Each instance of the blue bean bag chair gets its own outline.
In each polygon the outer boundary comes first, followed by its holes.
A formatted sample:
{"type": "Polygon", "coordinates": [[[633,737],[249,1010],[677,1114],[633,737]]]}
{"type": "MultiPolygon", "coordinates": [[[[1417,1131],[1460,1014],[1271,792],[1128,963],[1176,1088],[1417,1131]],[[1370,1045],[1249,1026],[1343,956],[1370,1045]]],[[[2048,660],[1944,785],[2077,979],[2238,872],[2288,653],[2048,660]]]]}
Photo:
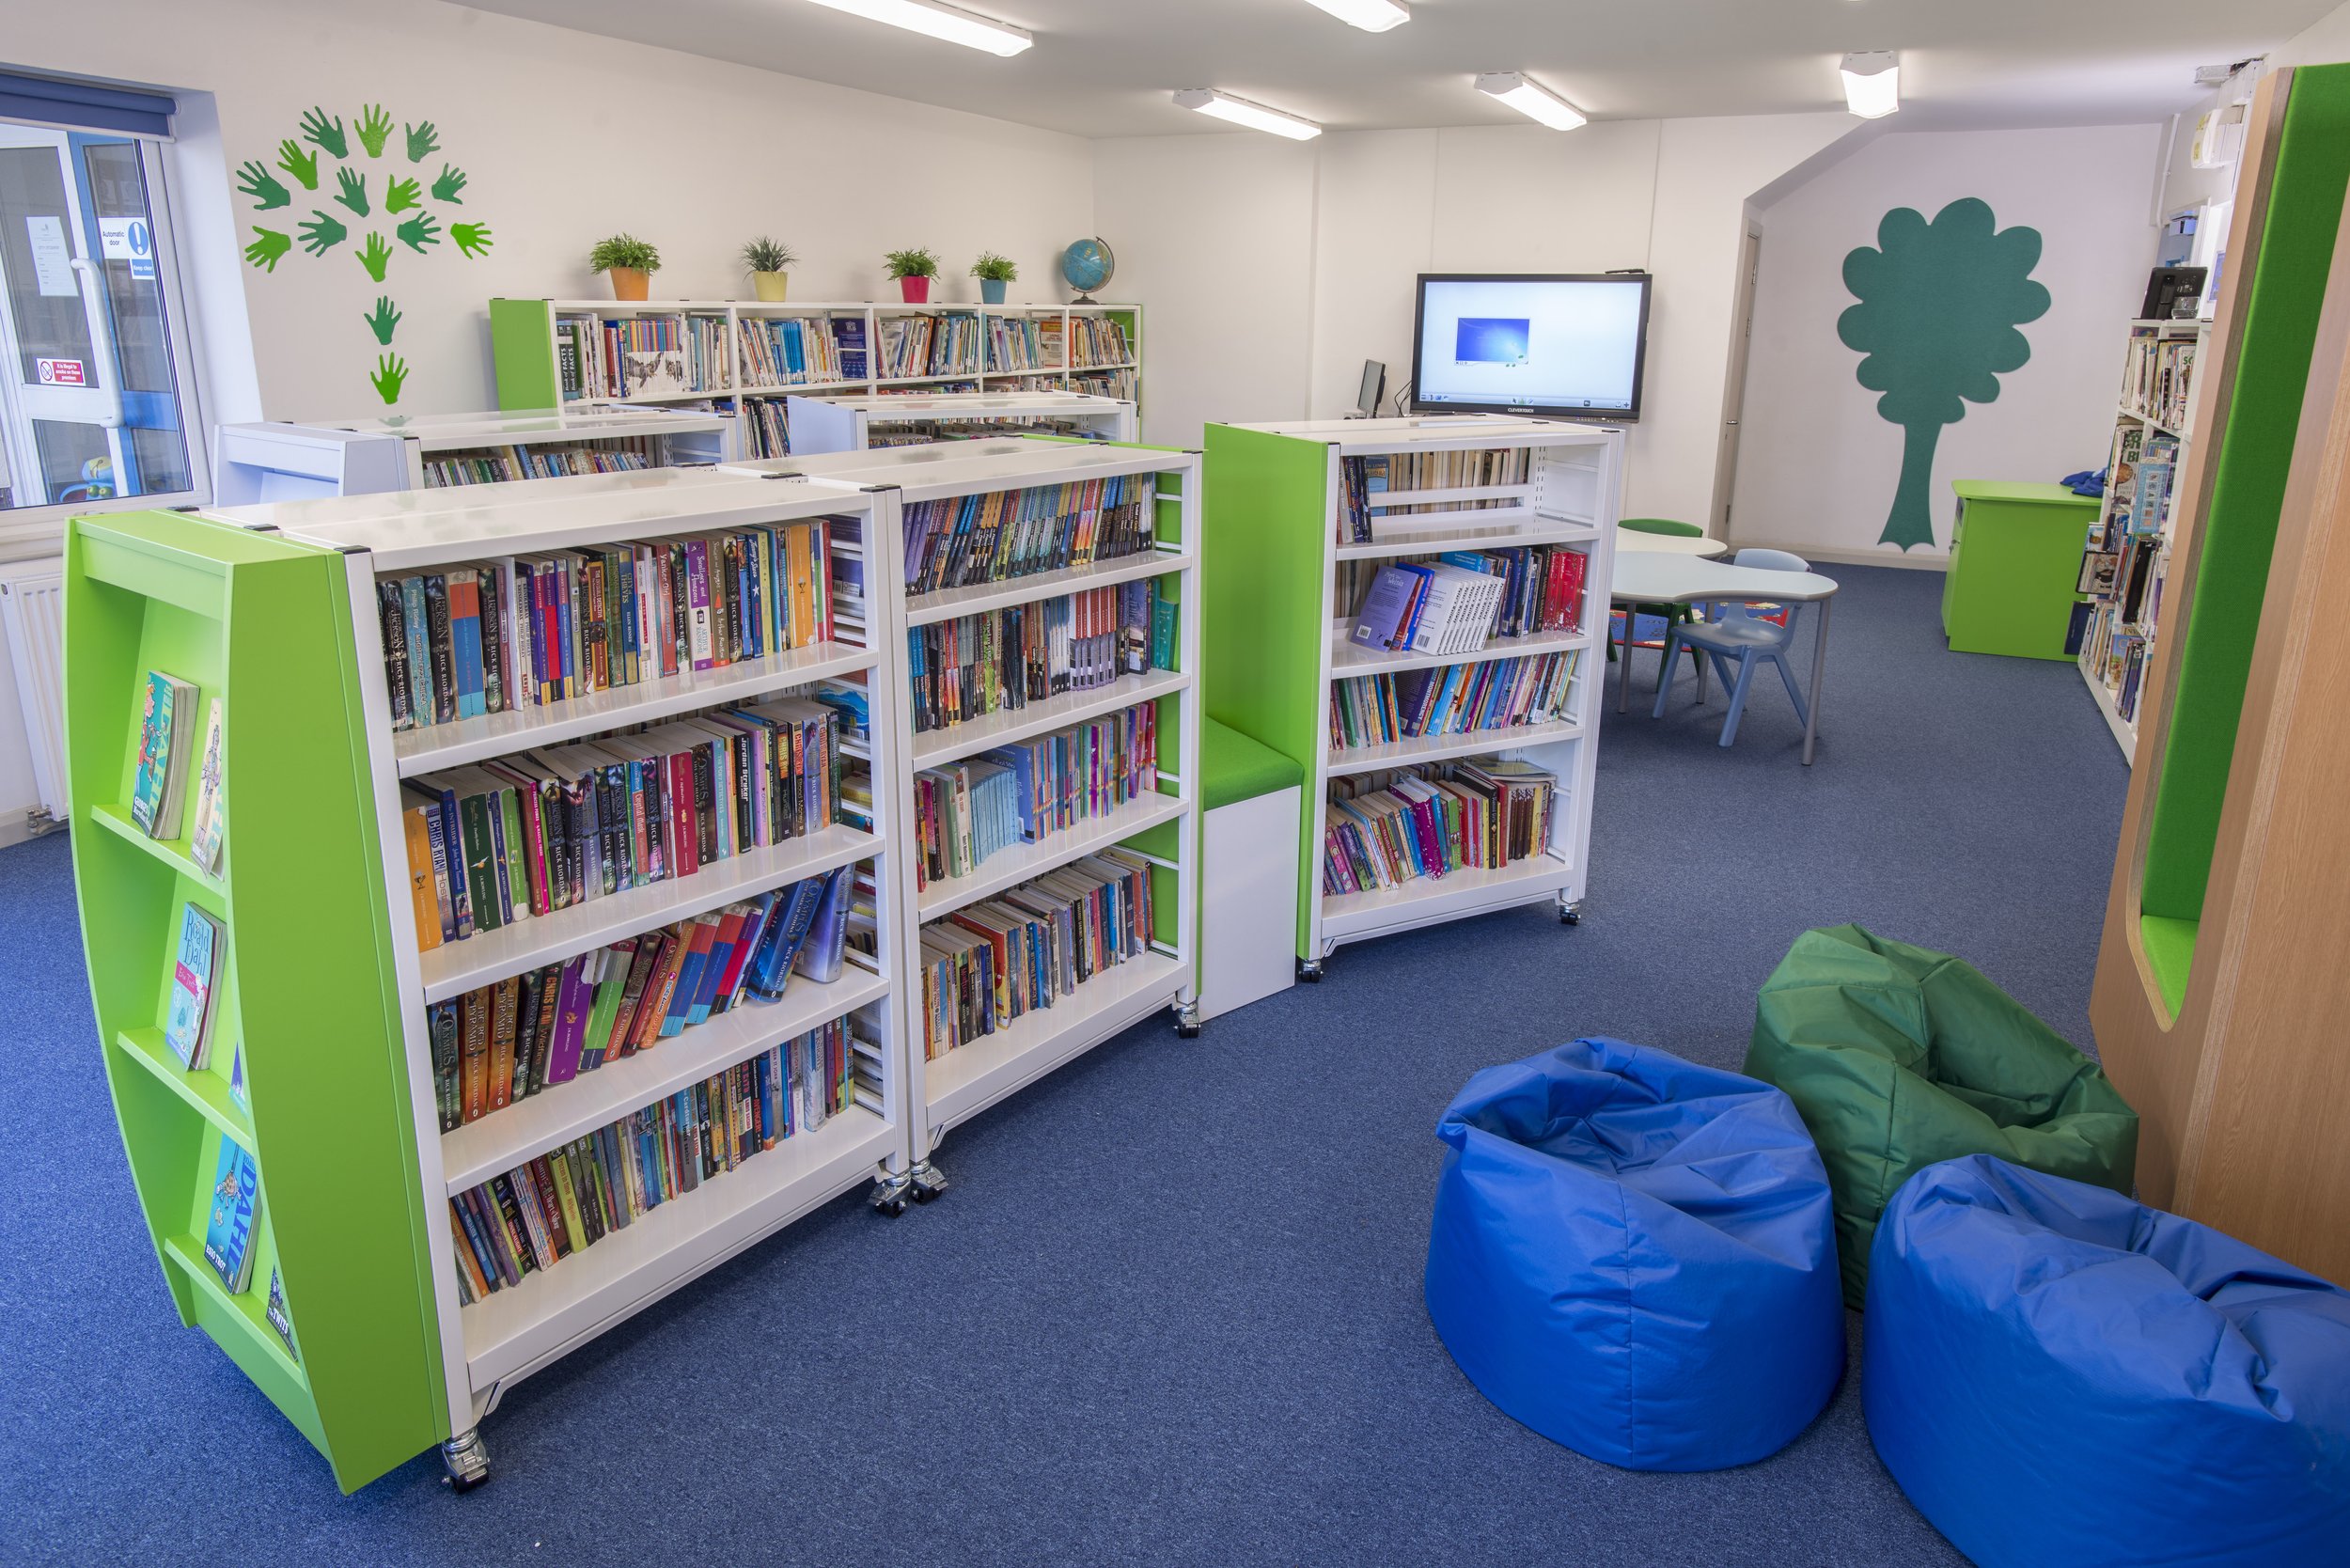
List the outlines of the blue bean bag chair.
{"type": "Polygon", "coordinates": [[[1919,1511],[1981,1568],[2300,1568],[2350,1563],[2350,1294],[2213,1230],[2096,1187],[1977,1154],[1929,1167],[1908,1181],[1882,1214],[1870,1265],[1862,1387],[1867,1421],[1879,1456],[1919,1511]]]}
{"type": "Polygon", "coordinates": [[[1809,1134],[1786,1095],[1752,1079],[1611,1039],[1587,1039],[1476,1074],[1443,1114],[1436,1133],[1449,1147],[1438,1186],[1423,1292],[1433,1324],[1465,1376],[1506,1415],[1581,1453],[1625,1468],[1677,1471],[1722,1468],[1765,1458],[1795,1437],[1827,1403],[1843,1367],[1844,1337],[1829,1184],[1809,1134]]]}

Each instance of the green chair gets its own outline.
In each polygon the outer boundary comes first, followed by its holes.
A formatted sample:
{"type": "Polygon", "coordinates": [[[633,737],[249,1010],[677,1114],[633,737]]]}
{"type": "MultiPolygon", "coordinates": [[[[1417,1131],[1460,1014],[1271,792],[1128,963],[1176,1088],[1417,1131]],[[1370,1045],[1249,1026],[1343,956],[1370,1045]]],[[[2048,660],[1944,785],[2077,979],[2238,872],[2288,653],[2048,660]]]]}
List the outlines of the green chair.
{"type": "MultiPolygon", "coordinates": [[[[1626,607],[1625,642],[1631,647],[1637,617],[1646,614],[1665,620],[1668,638],[1673,626],[1696,622],[1698,618],[1692,604],[1638,604],[1626,607]]],[[[1619,520],[1619,528],[1653,535],[1682,537],[1702,537],[1704,531],[1700,525],[1660,518],[1629,518],[1619,520]]],[[[1692,662],[1701,682],[1704,670],[1703,654],[1691,648],[1692,662]]],[[[1606,661],[1612,663],[1618,658],[1615,642],[1610,638],[1606,645],[1606,661]]],[[[1655,642],[1637,645],[1663,650],[1667,640],[1661,638],[1655,642]]]]}
{"type": "Polygon", "coordinates": [[[1834,1193],[1841,1276],[1847,1305],[1863,1306],[1871,1247],[1883,1208],[1912,1173],[1943,1160],[1985,1152],[2033,1169],[2128,1193],[2132,1190],[2138,1120],[2098,1066],[1962,960],[1842,925],[1801,935],[1762,990],[1745,1072],[1787,1092],[1818,1144],[1834,1193]]]}

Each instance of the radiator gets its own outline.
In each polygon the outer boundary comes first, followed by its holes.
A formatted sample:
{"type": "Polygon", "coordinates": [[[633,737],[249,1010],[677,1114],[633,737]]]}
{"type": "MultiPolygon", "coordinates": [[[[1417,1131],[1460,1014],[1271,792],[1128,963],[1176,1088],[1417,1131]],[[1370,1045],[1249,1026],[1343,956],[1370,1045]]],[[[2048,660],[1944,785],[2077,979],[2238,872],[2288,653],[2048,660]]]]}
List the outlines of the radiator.
{"type": "MultiPolygon", "coordinates": [[[[62,558],[0,567],[0,626],[4,626],[40,807],[58,823],[69,822],[64,745],[64,672],[62,558]]],[[[0,732],[0,749],[14,745],[14,737],[0,732]]]]}

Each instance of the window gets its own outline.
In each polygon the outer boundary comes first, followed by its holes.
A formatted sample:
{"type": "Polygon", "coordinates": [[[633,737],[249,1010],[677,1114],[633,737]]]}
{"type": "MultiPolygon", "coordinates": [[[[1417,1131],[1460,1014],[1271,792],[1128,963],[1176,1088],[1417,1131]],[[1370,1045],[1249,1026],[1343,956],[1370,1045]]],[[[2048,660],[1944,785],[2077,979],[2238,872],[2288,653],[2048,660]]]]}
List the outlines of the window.
{"type": "Polygon", "coordinates": [[[74,129],[123,123],[106,98],[168,106],[168,101],[93,89],[77,102],[73,84],[28,84],[55,93],[44,102],[21,94],[28,80],[0,75],[0,114],[37,114],[45,124],[0,118],[0,559],[55,553],[65,518],[76,512],[201,502],[207,491],[203,446],[157,140],[119,129],[74,129]]]}

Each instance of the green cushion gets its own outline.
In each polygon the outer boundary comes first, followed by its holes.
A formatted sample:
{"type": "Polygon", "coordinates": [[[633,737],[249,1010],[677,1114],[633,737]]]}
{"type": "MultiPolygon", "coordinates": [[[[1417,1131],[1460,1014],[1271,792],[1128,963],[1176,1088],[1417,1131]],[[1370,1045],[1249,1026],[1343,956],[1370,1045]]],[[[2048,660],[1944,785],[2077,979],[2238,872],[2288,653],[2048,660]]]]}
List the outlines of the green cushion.
{"type": "Polygon", "coordinates": [[[1871,1244],[1884,1205],[1913,1173],[1943,1160],[1979,1153],[2127,1194],[2132,1190],[2138,1120],[2098,1066],[1968,964],[1950,955],[1876,937],[1855,924],[1803,933],[1762,990],[1745,1071],[1788,1093],[1819,1146],[1834,1194],[1844,1297],[1854,1309],[1863,1304],[1871,1244]]]}
{"type": "Polygon", "coordinates": [[[1684,522],[1653,518],[1628,518],[1620,520],[1619,526],[1623,529],[1653,535],[1682,537],[1701,537],[1704,531],[1701,526],[1684,522]]]}
{"type": "Polygon", "coordinates": [[[1246,735],[1211,718],[1204,719],[1201,734],[1202,800],[1207,810],[1302,785],[1303,770],[1298,763],[1246,735]]]}

